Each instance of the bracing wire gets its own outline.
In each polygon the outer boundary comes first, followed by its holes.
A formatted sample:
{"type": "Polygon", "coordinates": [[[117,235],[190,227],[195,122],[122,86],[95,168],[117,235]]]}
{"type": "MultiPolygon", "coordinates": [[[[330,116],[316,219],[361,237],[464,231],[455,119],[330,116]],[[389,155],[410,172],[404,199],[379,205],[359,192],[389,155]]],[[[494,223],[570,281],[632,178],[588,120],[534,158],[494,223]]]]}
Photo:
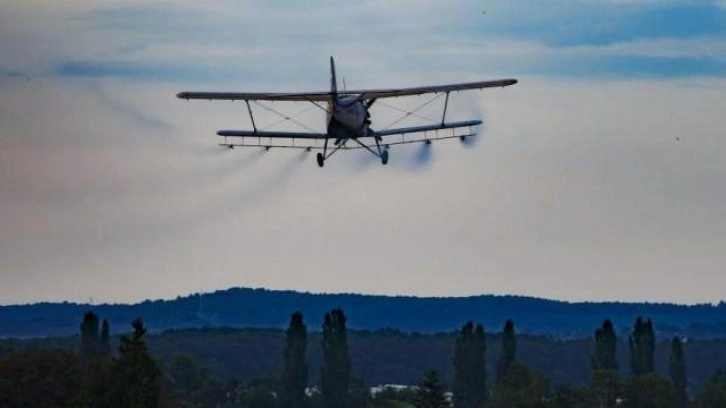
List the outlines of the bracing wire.
{"type": "Polygon", "coordinates": [[[415,113],[433,102],[437,99],[443,94],[439,93],[414,109],[410,111],[406,111],[404,110],[384,102],[378,102],[385,106],[404,113],[404,115],[385,126],[380,130],[386,130],[390,128],[394,125],[411,116],[415,116],[416,117],[424,120],[435,121],[435,120],[417,114],[415,113]]]}
{"type": "Polygon", "coordinates": [[[283,113],[258,101],[252,101],[261,107],[266,110],[282,118],[282,119],[259,129],[263,130],[278,125],[287,121],[297,124],[297,125],[313,132],[317,132],[318,131],[306,125],[301,122],[294,119],[294,118],[306,113],[316,106],[312,106],[307,108],[293,115],[286,115],[283,113]]]}

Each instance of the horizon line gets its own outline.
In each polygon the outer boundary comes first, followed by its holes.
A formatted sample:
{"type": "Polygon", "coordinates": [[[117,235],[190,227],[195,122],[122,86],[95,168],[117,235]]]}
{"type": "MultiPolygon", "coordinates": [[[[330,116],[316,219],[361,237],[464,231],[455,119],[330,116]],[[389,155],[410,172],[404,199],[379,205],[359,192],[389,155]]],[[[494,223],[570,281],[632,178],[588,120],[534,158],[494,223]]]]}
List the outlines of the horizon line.
{"type": "Polygon", "coordinates": [[[166,297],[148,298],[140,300],[134,300],[123,302],[93,302],[93,296],[89,297],[89,303],[75,300],[39,300],[22,303],[14,303],[8,304],[0,303],[0,307],[10,307],[29,306],[43,304],[66,304],[95,307],[102,306],[134,306],[149,302],[170,301],[197,296],[210,295],[220,292],[224,292],[237,289],[258,291],[281,292],[291,292],[305,295],[318,296],[350,296],[396,298],[427,299],[463,299],[480,297],[521,298],[569,304],[634,304],[657,305],[672,305],[685,307],[694,306],[703,306],[718,307],[726,303],[726,299],[690,303],[670,301],[634,300],[605,300],[601,299],[595,300],[568,300],[521,294],[504,294],[486,293],[451,295],[423,295],[392,293],[335,292],[318,292],[305,290],[244,286],[230,286],[225,288],[206,291],[192,292],[185,294],[179,294],[174,297],[166,297]]]}

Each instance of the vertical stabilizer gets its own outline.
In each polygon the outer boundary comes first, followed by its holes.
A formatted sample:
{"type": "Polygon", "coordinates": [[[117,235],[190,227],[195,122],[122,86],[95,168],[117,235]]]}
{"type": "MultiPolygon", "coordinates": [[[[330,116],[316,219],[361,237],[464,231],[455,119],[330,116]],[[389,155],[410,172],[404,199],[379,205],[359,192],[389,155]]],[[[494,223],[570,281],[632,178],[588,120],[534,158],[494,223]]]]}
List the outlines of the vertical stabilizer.
{"type": "Polygon", "coordinates": [[[334,60],[332,56],[330,58],[331,84],[331,93],[336,95],[337,91],[337,84],[335,68],[334,60]]]}

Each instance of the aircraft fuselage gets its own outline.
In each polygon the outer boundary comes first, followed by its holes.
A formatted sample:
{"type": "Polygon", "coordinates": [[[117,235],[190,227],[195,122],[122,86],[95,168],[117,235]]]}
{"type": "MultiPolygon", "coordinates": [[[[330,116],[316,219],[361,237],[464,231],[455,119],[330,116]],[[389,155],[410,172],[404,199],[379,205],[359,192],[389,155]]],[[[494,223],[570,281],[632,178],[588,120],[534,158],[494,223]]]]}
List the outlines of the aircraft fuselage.
{"type": "Polygon", "coordinates": [[[368,134],[370,122],[370,115],[364,101],[360,100],[357,96],[350,95],[340,96],[335,95],[329,103],[327,130],[330,137],[338,140],[361,137],[368,134]]]}

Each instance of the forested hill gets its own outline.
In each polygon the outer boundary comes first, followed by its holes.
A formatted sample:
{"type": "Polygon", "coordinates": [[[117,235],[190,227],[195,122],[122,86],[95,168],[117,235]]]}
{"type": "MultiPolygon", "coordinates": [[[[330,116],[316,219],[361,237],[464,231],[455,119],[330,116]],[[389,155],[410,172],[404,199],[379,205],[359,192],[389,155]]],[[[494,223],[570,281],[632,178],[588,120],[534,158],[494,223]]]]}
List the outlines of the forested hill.
{"type": "Polygon", "coordinates": [[[318,327],[324,312],[337,307],[344,308],[351,329],[366,329],[395,328],[402,331],[427,333],[448,332],[459,328],[464,321],[473,320],[483,323],[488,331],[498,331],[508,317],[514,319],[518,332],[568,338],[589,337],[605,318],[611,319],[621,333],[628,333],[637,315],[652,317],[658,334],[665,336],[676,334],[700,338],[726,337],[726,304],[685,306],[668,304],[630,303],[572,303],[517,296],[500,296],[486,295],[466,297],[432,298],[343,294],[315,294],[287,291],[241,288],[233,288],[212,293],[186,296],[171,300],[146,301],[133,305],[111,304],[95,305],[68,303],[43,303],[0,307],[0,337],[28,337],[77,334],[82,313],[92,310],[102,317],[108,319],[114,332],[128,331],[130,322],[137,317],[143,318],[149,329],[155,332],[175,328],[206,327],[262,327],[281,328],[286,326],[293,311],[302,311],[310,328],[314,330],[318,327]]]}

